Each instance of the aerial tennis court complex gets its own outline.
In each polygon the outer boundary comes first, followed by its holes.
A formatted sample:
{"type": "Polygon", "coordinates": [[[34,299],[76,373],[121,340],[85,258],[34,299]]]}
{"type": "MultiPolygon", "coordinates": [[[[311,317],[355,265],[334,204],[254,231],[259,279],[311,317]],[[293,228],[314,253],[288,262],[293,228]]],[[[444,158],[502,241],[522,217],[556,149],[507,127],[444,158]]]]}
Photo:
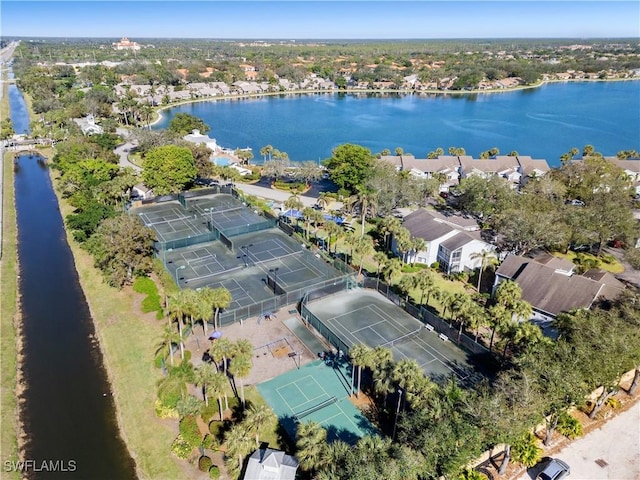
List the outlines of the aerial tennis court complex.
{"type": "Polygon", "coordinates": [[[258,213],[245,205],[233,189],[230,193],[207,190],[200,192],[188,192],[178,195],[163,197],[162,201],[130,209],[130,215],[137,215],[146,226],[155,230],[157,238],[155,245],[156,254],[181,288],[224,287],[232,294],[232,304],[219,315],[222,325],[277,310],[280,306],[297,303],[307,290],[332,284],[344,284],[353,273],[345,268],[337,269],[335,263],[327,263],[278,228],[276,220],[258,213]]]}
{"type": "Polygon", "coordinates": [[[462,382],[475,381],[477,374],[469,361],[469,355],[445,337],[440,335],[374,290],[357,288],[314,299],[312,295],[302,301],[302,317],[338,349],[348,352],[351,347],[358,344],[363,344],[373,347],[381,345],[391,349],[395,361],[406,359],[415,359],[428,377],[436,381],[441,381],[454,376],[462,382]]]}
{"type": "Polygon", "coordinates": [[[355,405],[348,398],[350,391],[350,367],[345,359],[330,363],[319,360],[303,365],[300,369],[292,370],[277,377],[257,385],[258,390],[277,415],[281,424],[294,441],[298,423],[313,421],[318,423],[327,430],[327,440],[332,441],[338,439],[354,445],[359,438],[376,433],[376,429],[355,405]]]}

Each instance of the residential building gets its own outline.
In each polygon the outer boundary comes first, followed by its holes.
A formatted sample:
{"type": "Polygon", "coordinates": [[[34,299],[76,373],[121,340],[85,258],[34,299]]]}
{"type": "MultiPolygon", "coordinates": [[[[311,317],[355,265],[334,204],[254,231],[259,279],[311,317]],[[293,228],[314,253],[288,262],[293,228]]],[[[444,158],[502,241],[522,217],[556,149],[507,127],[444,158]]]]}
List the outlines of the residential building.
{"type": "Polygon", "coordinates": [[[440,186],[440,192],[447,192],[450,187],[457,185],[462,178],[478,175],[487,178],[491,176],[498,175],[513,184],[514,188],[525,185],[529,179],[545,175],[551,169],[545,159],[533,159],[529,156],[497,156],[486,159],[476,159],[467,155],[456,156],[452,155],[441,155],[433,159],[417,159],[411,155],[386,155],[379,158],[395,166],[398,171],[408,171],[411,175],[421,178],[440,178],[442,182],[440,186]]]}
{"type": "Polygon", "coordinates": [[[103,128],[95,123],[95,117],[90,113],[87,117],[81,118],[76,118],[72,120],[81,128],[83,134],[85,135],[100,134],[104,133],[103,128]]]}
{"type": "Polygon", "coordinates": [[[221,153],[222,148],[217,145],[216,139],[210,138],[209,136],[201,134],[198,129],[194,129],[192,133],[184,136],[183,135],[183,139],[189,142],[197,145],[201,144],[205,144],[205,146],[212,150],[213,154],[221,153]]]}
{"type": "Polygon", "coordinates": [[[299,464],[296,458],[280,451],[269,448],[263,448],[255,451],[249,458],[243,479],[246,480],[295,480],[297,468],[299,464]]]}
{"type": "Polygon", "coordinates": [[[581,275],[575,272],[576,266],[568,260],[556,257],[549,254],[544,254],[534,258],[512,255],[507,256],[496,271],[494,290],[502,282],[506,280],[516,281],[522,290],[522,299],[528,302],[533,307],[533,314],[531,320],[542,325],[548,324],[556,318],[558,314],[576,309],[589,309],[599,300],[614,300],[624,290],[624,285],[609,273],[599,270],[593,269],[581,275]]]}
{"type": "Polygon", "coordinates": [[[392,239],[392,251],[397,255],[404,258],[407,263],[418,263],[429,265],[438,262],[442,270],[447,274],[473,270],[480,267],[481,259],[474,256],[483,251],[494,251],[495,247],[482,239],[478,224],[473,218],[456,215],[447,215],[434,210],[420,209],[404,217],[403,224],[413,238],[421,238],[425,243],[425,249],[420,251],[401,252],[395,239],[392,239]]]}

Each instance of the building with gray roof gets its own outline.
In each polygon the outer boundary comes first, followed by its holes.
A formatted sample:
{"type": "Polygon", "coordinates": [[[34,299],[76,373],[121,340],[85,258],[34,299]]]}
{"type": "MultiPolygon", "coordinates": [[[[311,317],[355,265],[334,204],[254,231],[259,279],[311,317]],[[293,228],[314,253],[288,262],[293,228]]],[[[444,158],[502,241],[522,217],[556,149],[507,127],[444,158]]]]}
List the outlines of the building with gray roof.
{"type": "Polygon", "coordinates": [[[296,472],[299,464],[296,458],[280,451],[269,448],[263,448],[255,451],[249,458],[243,479],[246,480],[295,480],[296,472]]]}

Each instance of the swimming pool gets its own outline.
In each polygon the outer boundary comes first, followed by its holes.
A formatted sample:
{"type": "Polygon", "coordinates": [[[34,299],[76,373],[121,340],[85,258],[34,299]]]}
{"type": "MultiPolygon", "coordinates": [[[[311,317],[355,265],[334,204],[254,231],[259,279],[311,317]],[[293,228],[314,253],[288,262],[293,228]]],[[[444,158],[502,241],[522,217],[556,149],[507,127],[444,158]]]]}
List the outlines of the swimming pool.
{"type": "Polygon", "coordinates": [[[229,158],[227,157],[215,157],[213,161],[218,166],[229,166],[231,162],[229,158]]]}

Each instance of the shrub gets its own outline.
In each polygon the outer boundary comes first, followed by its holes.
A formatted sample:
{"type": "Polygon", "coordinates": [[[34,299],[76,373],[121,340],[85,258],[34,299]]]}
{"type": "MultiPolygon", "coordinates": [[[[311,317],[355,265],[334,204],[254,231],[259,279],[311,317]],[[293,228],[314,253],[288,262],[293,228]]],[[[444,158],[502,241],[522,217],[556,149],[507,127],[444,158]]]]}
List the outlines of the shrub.
{"type": "Polygon", "coordinates": [[[175,408],[178,402],[186,391],[186,384],[178,378],[167,377],[161,381],[158,390],[158,399],[164,407],[175,408]]]}
{"type": "Polygon", "coordinates": [[[214,420],[209,423],[209,431],[214,438],[219,439],[221,438],[224,425],[223,422],[217,421],[214,420]]]}
{"type": "Polygon", "coordinates": [[[612,264],[616,262],[616,258],[612,255],[610,254],[603,254],[601,257],[602,261],[607,264],[612,264]]]}
{"type": "Polygon", "coordinates": [[[214,479],[218,479],[220,476],[220,472],[219,468],[215,465],[212,465],[209,470],[209,474],[210,478],[214,479]]]}
{"type": "Polygon", "coordinates": [[[149,295],[158,295],[158,290],[156,285],[154,281],[148,277],[137,277],[134,282],[133,286],[133,290],[139,293],[149,295]]]}
{"type": "Polygon", "coordinates": [[[175,419],[179,418],[178,411],[174,408],[168,407],[162,404],[162,402],[158,399],[155,400],[154,407],[155,413],[157,417],[162,419],[171,418],[175,418],[175,419]]]}
{"type": "Polygon", "coordinates": [[[621,407],[621,403],[620,400],[614,397],[609,397],[606,401],[606,403],[605,404],[613,409],[618,409],[621,407]]]}
{"type": "Polygon", "coordinates": [[[559,417],[557,427],[557,431],[564,436],[570,439],[574,439],[582,435],[583,433],[582,425],[580,421],[566,412],[562,412],[559,417]]]}
{"type": "Polygon", "coordinates": [[[181,435],[178,435],[172,444],[171,449],[176,456],[181,459],[188,459],[193,450],[193,448],[189,443],[183,439],[181,435]]]}
{"type": "Polygon", "coordinates": [[[206,434],[202,442],[202,447],[206,449],[213,450],[217,450],[220,444],[215,435],[208,433],[210,434],[206,434]]]}
{"type": "Polygon", "coordinates": [[[538,447],[536,438],[530,431],[518,441],[513,443],[511,451],[515,461],[528,467],[532,467],[541,459],[542,449],[538,447]]]}
{"type": "Polygon", "coordinates": [[[640,249],[636,248],[628,248],[625,252],[624,257],[627,262],[636,270],[640,270],[640,249]]]}
{"type": "Polygon", "coordinates": [[[458,480],[487,480],[487,476],[477,470],[476,470],[469,468],[465,468],[465,470],[458,476],[458,480]]]}
{"type": "Polygon", "coordinates": [[[191,415],[185,417],[180,420],[179,429],[180,436],[193,447],[201,446],[202,441],[202,436],[199,429],[196,417],[191,415]]]}
{"type": "Polygon", "coordinates": [[[159,294],[152,294],[154,295],[149,295],[144,298],[141,304],[141,308],[143,313],[147,313],[151,312],[160,311],[162,310],[160,298],[159,294]]]}
{"type": "Polygon", "coordinates": [[[198,463],[198,467],[200,471],[204,472],[208,472],[209,470],[213,465],[213,463],[210,457],[206,456],[201,456],[199,459],[198,463]]]}
{"type": "Polygon", "coordinates": [[[438,270],[440,266],[439,262],[435,261],[437,262],[433,262],[430,266],[430,268],[435,269],[433,270],[438,270]]]}
{"type": "Polygon", "coordinates": [[[209,404],[204,406],[201,410],[200,414],[202,418],[205,422],[208,422],[214,418],[214,417],[219,418],[219,411],[217,399],[209,399],[209,404]]]}

